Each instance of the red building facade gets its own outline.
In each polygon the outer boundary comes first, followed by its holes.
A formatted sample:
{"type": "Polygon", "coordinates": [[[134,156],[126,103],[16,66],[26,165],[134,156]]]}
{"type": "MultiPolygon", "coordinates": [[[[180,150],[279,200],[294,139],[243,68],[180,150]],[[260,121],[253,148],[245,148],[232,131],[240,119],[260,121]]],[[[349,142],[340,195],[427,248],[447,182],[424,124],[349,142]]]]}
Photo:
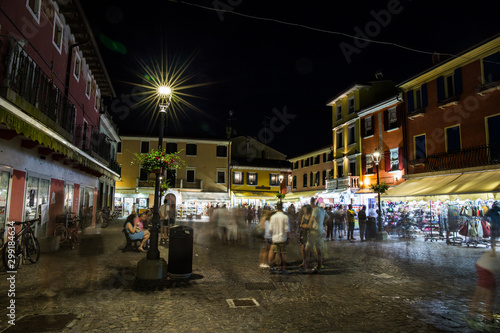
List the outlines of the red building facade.
{"type": "Polygon", "coordinates": [[[102,119],[109,125],[109,117],[102,105],[102,97],[112,97],[115,93],[100,57],[97,45],[78,1],[49,1],[5,1],[0,9],[0,79],[2,83],[0,90],[0,146],[2,153],[0,164],[0,228],[8,221],[20,221],[41,217],[39,236],[50,236],[56,224],[56,216],[68,212],[76,213],[95,223],[95,210],[105,205],[111,205],[114,194],[114,182],[120,178],[120,169],[116,161],[116,145],[119,140],[116,130],[109,131],[110,126],[106,125],[106,135],[103,131],[102,119]]]}

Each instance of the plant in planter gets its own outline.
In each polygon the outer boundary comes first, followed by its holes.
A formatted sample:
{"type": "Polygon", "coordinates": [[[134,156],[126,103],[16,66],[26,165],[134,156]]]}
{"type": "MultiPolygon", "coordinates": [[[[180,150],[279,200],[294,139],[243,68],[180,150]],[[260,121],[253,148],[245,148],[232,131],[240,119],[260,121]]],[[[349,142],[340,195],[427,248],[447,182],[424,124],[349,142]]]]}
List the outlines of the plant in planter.
{"type": "Polygon", "coordinates": [[[179,152],[173,153],[167,153],[163,150],[158,149],[156,150],[152,150],[148,153],[134,153],[135,158],[132,163],[136,163],[149,172],[159,172],[163,169],[164,170],[169,170],[181,168],[185,164],[183,160],[178,156],[179,152]]]}
{"type": "Polygon", "coordinates": [[[278,193],[277,195],[276,193],[276,197],[281,200],[285,198],[286,194],[282,193],[278,193]]]}
{"type": "Polygon", "coordinates": [[[383,182],[379,184],[370,184],[370,188],[374,190],[374,192],[382,194],[386,192],[389,187],[385,182],[383,182]]]}
{"type": "Polygon", "coordinates": [[[170,181],[168,180],[164,181],[161,181],[160,186],[160,196],[163,196],[163,193],[167,191],[170,187],[170,181]]]}

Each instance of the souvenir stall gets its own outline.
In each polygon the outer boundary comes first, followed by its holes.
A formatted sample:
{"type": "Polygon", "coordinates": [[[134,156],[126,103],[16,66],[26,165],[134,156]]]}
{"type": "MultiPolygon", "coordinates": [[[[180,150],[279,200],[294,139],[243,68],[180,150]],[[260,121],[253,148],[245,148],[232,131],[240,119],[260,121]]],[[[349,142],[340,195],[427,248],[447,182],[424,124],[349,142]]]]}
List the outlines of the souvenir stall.
{"type": "Polygon", "coordinates": [[[484,216],[495,200],[491,198],[480,198],[472,199],[476,195],[470,195],[468,199],[462,195],[453,199],[451,195],[447,200],[444,196],[431,198],[427,197],[417,198],[419,197],[394,199],[384,198],[382,206],[384,214],[384,226],[387,232],[404,237],[414,237],[418,235],[423,235],[426,242],[442,240],[452,245],[464,245],[477,247],[478,245],[489,246],[489,223],[484,216]]]}

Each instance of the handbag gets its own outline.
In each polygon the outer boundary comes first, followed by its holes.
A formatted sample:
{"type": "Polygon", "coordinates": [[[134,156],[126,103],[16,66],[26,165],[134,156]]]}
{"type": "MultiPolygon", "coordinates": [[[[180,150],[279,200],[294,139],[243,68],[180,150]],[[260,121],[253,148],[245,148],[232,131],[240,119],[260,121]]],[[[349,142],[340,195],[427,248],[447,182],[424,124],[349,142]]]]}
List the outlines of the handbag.
{"type": "Polygon", "coordinates": [[[490,225],[484,221],[481,221],[482,226],[483,230],[483,237],[485,238],[490,236],[491,234],[490,225]]]}
{"type": "Polygon", "coordinates": [[[463,236],[467,236],[468,234],[468,228],[467,223],[464,223],[460,228],[458,232],[459,234],[463,236]]]}

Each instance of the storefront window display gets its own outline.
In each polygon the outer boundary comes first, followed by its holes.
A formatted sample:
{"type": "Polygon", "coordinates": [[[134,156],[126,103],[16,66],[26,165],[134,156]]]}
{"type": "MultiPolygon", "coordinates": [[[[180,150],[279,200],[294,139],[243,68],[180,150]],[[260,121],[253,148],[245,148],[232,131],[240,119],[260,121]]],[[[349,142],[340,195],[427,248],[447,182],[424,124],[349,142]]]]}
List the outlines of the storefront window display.
{"type": "Polygon", "coordinates": [[[66,184],[65,187],[65,195],[64,212],[72,212],[73,208],[74,192],[74,185],[72,184],[66,184]]]}
{"type": "Polygon", "coordinates": [[[4,229],[6,220],[7,208],[7,203],[9,188],[10,173],[6,171],[1,170],[0,173],[0,229],[4,229]]]}

